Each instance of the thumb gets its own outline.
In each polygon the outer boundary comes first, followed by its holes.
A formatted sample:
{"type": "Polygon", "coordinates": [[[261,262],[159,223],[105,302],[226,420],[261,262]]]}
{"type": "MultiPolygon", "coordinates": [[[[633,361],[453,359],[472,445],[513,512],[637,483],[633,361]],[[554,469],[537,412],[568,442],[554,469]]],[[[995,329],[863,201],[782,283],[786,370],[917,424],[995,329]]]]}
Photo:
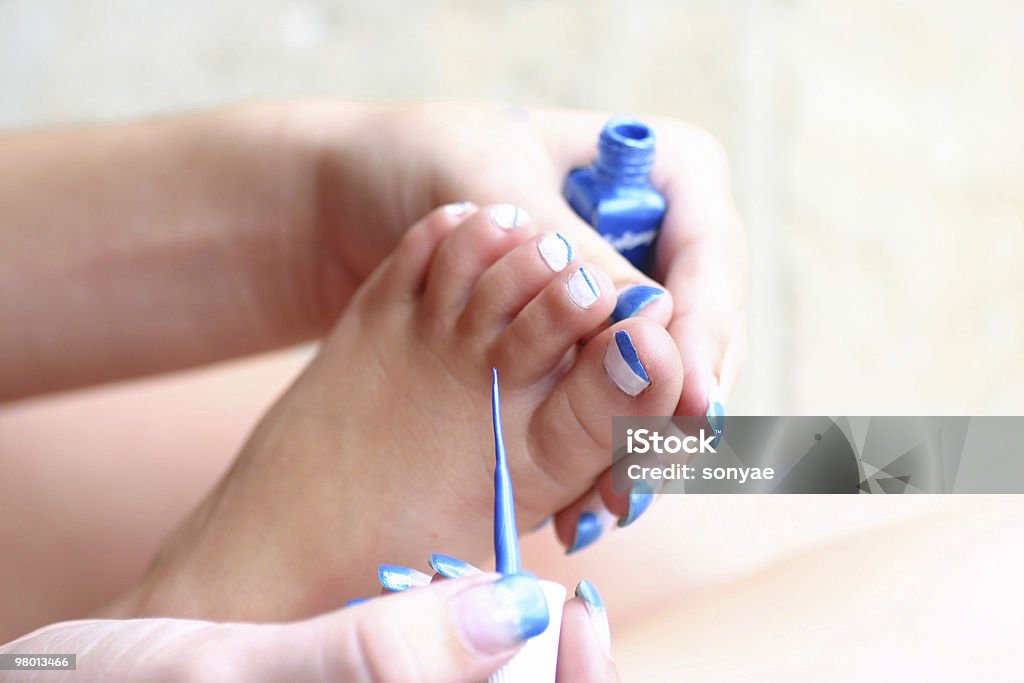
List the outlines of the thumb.
{"type": "Polygon", "coordinates": [[[274,678],[285,680],[321,680],[458,683],[484,680],[508,661],[526,640],[543,632],[548,627],[549,615],[545,596],[537,580],[528,575],[512,575],[497,579],[492,573],[433,583],[428,586],[384,597],[304,622],[286,626],[293,648],[276,648],[268,667],[274,669],[274,678]],[[315,679],[308,676],[313,671],[318,673],[315,679]]]}

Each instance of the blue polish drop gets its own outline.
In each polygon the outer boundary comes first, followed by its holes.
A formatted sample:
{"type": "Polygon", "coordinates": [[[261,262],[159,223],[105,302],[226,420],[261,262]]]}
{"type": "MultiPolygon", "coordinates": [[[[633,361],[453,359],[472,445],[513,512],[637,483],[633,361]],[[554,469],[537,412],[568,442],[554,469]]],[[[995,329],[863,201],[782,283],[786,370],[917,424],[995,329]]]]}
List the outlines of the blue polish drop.
{"type": "Polygon", "coordinates": [[[368,602],[373,598],[357,598],[350,600],[346,603],[346,607],[352,607],[368,602]]]}
{"type": "Polygon", "coordinates": [[[635,348],[629,335],[625,330],[620,330],[615,333],[614,337],[619,351],[622,357],[632,372],[638,377],[647,383],[651,381],[639,358],[635,348]]]}
{"type": "Polygon", "coordinates": [[[429,559],[429,563],[432,569],[437,573],[447,578],[456,578],[474,573],[476,568],[469,564],[459,559],[443,554],[432,554],[429,559]]]}
{"type": "Polygon", "coordinates": [[[579,518],[573,545],[567,552],[571,554],[583,549],[595,542],[602,535],[602,530],[600,522],[595,514],[590,512],[584,512],[579,518]]]}
{"type": "Polygon", "coordinates": [[[494,544],[497,572],[507,575],[519,573],[521,565],[515,513],[514,494],[504,445],[500,414],[500,400],[497,368],[492,368],[492,416],[495,446],[495,455],[496,461],[494,475],[495,502],[494,517],[494,544]]]}
{"type": "Polygon", "coordinates": [[[649,304],[666,293],[664,289],[643,285],[636,285],[621,292],[618,297],[616,306],[611,315],[611,322],[617,322],[632,317],[649,304]]]}

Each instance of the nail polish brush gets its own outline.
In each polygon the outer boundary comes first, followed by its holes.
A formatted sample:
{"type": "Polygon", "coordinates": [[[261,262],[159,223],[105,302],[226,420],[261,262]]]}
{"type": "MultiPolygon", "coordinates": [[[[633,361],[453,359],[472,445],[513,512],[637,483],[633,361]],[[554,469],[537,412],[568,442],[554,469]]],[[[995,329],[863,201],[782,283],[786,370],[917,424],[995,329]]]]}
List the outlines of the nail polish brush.
{"type": "MultiPolygon", "coordinates": [[[[513,488],[503,438],[500,410],[500,394],[497,368],[492,370],[492,393],[491,402],[495,449],[494,494],[494,546],[496,570],[503,575],[521,573],[521,565],[513,488]]],[[[562,611],[566,593],[565,587],[558,582],[539,580],[546,599],[549,612],[549,625],[543,633],[529,640],[513,659],[489,678],[487,683],[554,683],[557,665],[557,657],[562,611]]]]}

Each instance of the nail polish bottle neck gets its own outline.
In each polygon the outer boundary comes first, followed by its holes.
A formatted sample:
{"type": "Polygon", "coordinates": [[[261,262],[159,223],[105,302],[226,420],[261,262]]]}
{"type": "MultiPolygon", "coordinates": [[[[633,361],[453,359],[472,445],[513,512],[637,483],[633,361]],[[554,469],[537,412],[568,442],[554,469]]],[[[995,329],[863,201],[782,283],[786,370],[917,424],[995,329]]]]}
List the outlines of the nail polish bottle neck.
{"type": "Polygon", "coordinates": [[[621,184],[641,184],[647,181],[654,162],[655,138],[653,131],[643,123],[628,119],[612,119],[604,128],[598,141],[598,154],[593,165],[596,172],[604,179],[621,184]]]}

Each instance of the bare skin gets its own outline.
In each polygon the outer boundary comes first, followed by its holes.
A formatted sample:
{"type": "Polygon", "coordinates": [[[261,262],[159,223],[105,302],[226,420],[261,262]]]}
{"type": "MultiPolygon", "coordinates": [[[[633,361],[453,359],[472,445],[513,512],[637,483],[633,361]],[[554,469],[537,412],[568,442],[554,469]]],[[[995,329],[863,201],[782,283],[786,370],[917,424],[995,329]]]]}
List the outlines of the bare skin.
{"type": "Polygon", "coordinates": [[[628,319],[598,333],[615,304],[613,283],[593,265],[572,260],[553,268],[543,259],[541,246],[557,236],[536,231],[528,221],[509,229],[499,224],[513,206],[439,208],[410,229],[396,249],[358,291],[311,365],[261,422],[227,476],[167,544],[146,579],[111,609],[115,616],[156,614],[224,619],[285,619],[322,612],[344,600],[373,593],[375,565],[387,562],[414,565],[440,550],[480,563],[491,551],[493,441],[489,419],[490,369],[496,366],[501,374],[506,445],[516,486],[520,529],[528,529],[584,494],[607,465],[611,447],[607,426],[614,415],[665,414],[677,403],[683,379],[678,354],[666,330],[649,319],[628,319]],[[627,334],[650,380],[636,396],[617,385],[605,368],[608,353],[618,353],[616,335],[627,334]],[[573,285],[586,273],[597,291],[581,304],[573,285]]]}

